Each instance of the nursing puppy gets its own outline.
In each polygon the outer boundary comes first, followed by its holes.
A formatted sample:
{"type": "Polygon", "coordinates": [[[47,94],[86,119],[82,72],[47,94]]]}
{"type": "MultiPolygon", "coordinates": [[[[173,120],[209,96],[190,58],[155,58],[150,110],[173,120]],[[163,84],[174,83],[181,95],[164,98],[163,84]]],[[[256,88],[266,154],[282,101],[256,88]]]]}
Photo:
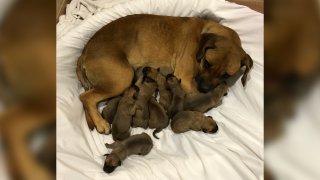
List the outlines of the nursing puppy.
{"type": "Polygon", "coordinates": [[[153,144],[152,140],[149,135],[145,134],[147,133],[144,133],[140,134],[134,135],[122,141],[117,141],[111,144],[105,144],[107,148],[111,148],[112,150],[111,154],[106,154],[106,157],[103,169],[106,173],[110,173],[114,171],[116,167],[121,166],[121,162],[127,158],[129,156],[134,154],[139,155],[144,155],[148,154],[151,150],[153,146],[153,144]]]}
{"type": "Polygon", "coordinates": [[[112,124],[114,117],[116,113],[119,102],[122,97],[120,96],[116,96],[118,97],[112,98],[112,99],[108,101],[106,108],[105,106],[102,112],[102,117],[106,120],[111,124],[112,124]]]}
{"type": "Polygon", "coordinates": [[[141,77],[139,77],[137,82],[136,84],[139,88],[140,89],[138,94],[137,99],[135,103],[136,109],[133,119],[132,123],[132,127],[141,127],[146,129],[148,126],[149,115],[148,102],[153,95],[157,88],[157,86],[156,82],[152,79],[145,76],[141,77]],[[142,77],[142,81],[141,79],[142,77]]]}
{"type": "Polygon", "coordinates": [[[178,113],[173,117],[173,118],[171,122],[171,127],[173,132],[178,133],[182,133],[186,132],[190,130],[197,131],[202,131],[206,133],[213,133],[217,132],[218,128],[217,124],[216,123],[212,118],[211,116],[205,116],[203,113],[195,111],[183,111],[178,113]]]}
{"type": "Polygon", "coordinates": [[[122,140],[127,138],[130,136],[130,132],[129,132],[132,121],[132,117],[135,113],[136,109],[135,104],[135,100],[137,97],[139,91],[139,87],[133,86],[126,90],[123,96],[119,101],[117,110],[113,120],[112,129],[112,135],[114,140],[122,140]]]}
{"type": "Polygon", "coordinates": [[[152,97],[149,101],[148,106],[149,104],[149,109],[150,117],[148,125],[149,123],[149,128],[156,128],[153,133],[153,136],[158,139],[159,139],[156,135],[156,133],[160,132],[163,129],[167,127],[169,123],[169,119],[165,110],[163,106],[158,103],[155,97],[152,97]]]}
{"type": "Polygon", "coordinates": [[[154,80],[155,80],[158,86],[159,93],[160,97],[159,100],[159,104],[163,106],[165,110],[168,110],[171,100],[172,96],[170,90],[168,89],[168,85],[165,76],[161,73],[160,72],[160,68],[157,69],[149,67],[145,67],[144,70],[144,72],[145,76],[149,77],[154,80]]]}
{"type": "Polygon", "coordinates": [[[173,117],[175,114],[181,111],[183,111],[184,105],[185,93],[181,87],[180,84],[181,84],[181,80],[178,80],[173,74],[169,74],[166,76],[166,80],[168,84],[168,86],[172,94],[172,98],[171,103],[168,109],[168,114],[169,118],[173,117]]]}

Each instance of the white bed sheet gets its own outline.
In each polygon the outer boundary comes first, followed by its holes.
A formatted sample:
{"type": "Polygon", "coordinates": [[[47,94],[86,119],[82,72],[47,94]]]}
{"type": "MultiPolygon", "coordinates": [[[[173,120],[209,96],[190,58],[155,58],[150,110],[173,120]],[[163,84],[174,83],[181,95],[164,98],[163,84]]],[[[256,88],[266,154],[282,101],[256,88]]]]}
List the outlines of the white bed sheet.
{"type": "MultiPolygon", "coordinates": [[[[130,179],[135,180],[168,179],[172,180],[181,179],[185,180],[204,179],[243,179],[247,180],[254,179],[263,179],[263,73],[263,15],[243,6],[219,0],[135,0],[116,5],[111,8],[101,8],[93,15],[88,15],[83,21],[76,23],[69,23],[72,21],[61,21],[57,26],[59,37],[57,41],[57,179],[113,179],[123,180],[130,179]],[[244,49],[253,59],[254,65],[245,88],[241,84],[240,80],[230,88],[228,95],[223,100],[223,104],[207,113],[215,119],[219,126],[219,131],[215,134],[211,135],[200,132],[189,132],[182,134],[174,134],[169,126],[158,134],[160,140],[153,139],[154,147],[150,153],[144,157],[138,156],[131,156],[123,162],[121,167],[117,168],[112,174],[103,173],[104,154],[111,151],[105,148],[104,143],[113,141],[110,135],[103,135],[88,129],[82,105],[78,97],[83,90],[78,80],[75,72],[77,59],[86,43],[95,32],[104,25],[117,18],[131,14],[158,14],[176,16],[196,16],[210,12],[223,19],[221,23],[236,30],[240,36],[244,49]]],[[[132,134],[146,132],[152,137],[152,130],[144,130],[140,128],[132,129],[132,134]]]]}

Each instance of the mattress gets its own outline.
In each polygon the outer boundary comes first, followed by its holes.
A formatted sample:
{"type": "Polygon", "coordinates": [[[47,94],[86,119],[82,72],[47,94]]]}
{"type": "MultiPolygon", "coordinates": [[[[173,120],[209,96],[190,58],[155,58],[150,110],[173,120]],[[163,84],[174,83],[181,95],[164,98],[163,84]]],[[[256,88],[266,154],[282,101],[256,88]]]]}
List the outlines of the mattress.
{"type": "MultiPolygon", "coordinates": [[[[181,179],[185,180],[204,179],[263,179],[263,166],[264,162],[263,139],[263,15],[246,7],[221,0],[149,0],[119,1],[119,4],[106,5],[96,9],[79,20],[75,21],[76,16],[70,16],[70,12],[74,12],[73,0],[67,9],[67,16],[61,17],[57,27],[57,164],[57,179],[83,179],[138,180],[165,179],[176,180],[181,179]],[[181,134],[174,134],[169,126],[158,134],[159,141],[152,136],[153,129],[134,128],[130,133],[135,134],[147,132],[153,139],[154,147],[148,155],[142,157],[135,155],[129,157],[111,174],[103,173],[104,154],[112,151],[103,145],[107,142],[113,142],[111,135],[99,134],[96,130],[90,131],[87,125],[82,104],[79,99],[79,94],[84,91],[79,82],[76,75],[76,67],[77,59],[81,54],[83,47],[93,34],[103,26],[114,20],[130,14],[153,14],[188,17],[195,16],[209,16],[215,19],[220,19],[220,23],[233,29],[239,34],[244,49],[252,58],[254,62],[246,87],[242,86],[241,82],[237,81],[230,89],[228,95],[224,97],[222,105],[205,113],[215,118],[220,130],[215,134],[208,134],[192,131],[181,134]]],[[[100,110],[104,106],[100,104],[100,110]]]]}

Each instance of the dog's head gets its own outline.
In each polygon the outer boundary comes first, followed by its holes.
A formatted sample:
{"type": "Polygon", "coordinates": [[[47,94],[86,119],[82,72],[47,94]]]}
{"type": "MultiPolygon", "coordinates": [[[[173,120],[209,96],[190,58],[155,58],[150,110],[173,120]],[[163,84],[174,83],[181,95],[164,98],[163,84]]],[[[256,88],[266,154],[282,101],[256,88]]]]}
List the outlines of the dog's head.
{"type": "Polygon", "coordinates": [[[218,126],[211,116],[207,116],[209,117],[206,117],[202,125],[202,131],[206,133],[216,133],[218,130],[218,126]]]}
{"type": "Polygon", "coordinates": [[[197,61],[199,64],[198,74],[197,74],[195,79],[198,85],[198,90],[201,92],[207,92],[215,88],[219,84],[235,74],[239,71],[242,66],[245,66],[246,68],[241,80],[243,85],[246,83],[247,75],[251,68],[253,64],[253,62],[249,55],[245,53],[240,44],[240,40],[237,42],[236,38],[227,37],[221,36],[211,33],[203,33],[200,38],[199,47],[196,56],[197,61]]]}
{"type": "Polygon", "coordinates": [[[103,169],[105,171],[103,172],[109,173],[113,172],[118,166],[121,166],[121,161],[118,156],[117,156],[114,154],[107,154],[105,155],[106,157],[103,169]]]}
{"type": "Polygon", "coordinates": [[[159,75],[163,75],[160,73],[160,68],[155,69],[155,68],[148,67],[144,67],[143,69],[143,73],[145,77],[146,76],[154,80],[155,80],[157,79],[159,75]]]}

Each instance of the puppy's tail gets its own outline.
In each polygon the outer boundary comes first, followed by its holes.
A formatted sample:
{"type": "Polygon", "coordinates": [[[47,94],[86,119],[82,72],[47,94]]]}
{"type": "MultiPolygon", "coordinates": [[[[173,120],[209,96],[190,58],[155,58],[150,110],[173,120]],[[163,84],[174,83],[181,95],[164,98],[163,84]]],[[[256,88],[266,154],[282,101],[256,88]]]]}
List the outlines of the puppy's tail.
{"type": "Polygon", "coordinates": [[[157,128],[153,131],[153,135],[156,139],[160,139],[155,135],[160,132],[161,132],[163,128],[157,128]]]}
{"type": "Polygon", "coordinates": [[[83,66],[83,62],[85,58],[81,55],[78,60],[77,64],[77,68],[76,70],[78,78],[81,83],[81,84],[84,88],[86,91],[92,88],[92,85],[88,79],[86,75],[86,72],[84,67],[83,66]]]}

